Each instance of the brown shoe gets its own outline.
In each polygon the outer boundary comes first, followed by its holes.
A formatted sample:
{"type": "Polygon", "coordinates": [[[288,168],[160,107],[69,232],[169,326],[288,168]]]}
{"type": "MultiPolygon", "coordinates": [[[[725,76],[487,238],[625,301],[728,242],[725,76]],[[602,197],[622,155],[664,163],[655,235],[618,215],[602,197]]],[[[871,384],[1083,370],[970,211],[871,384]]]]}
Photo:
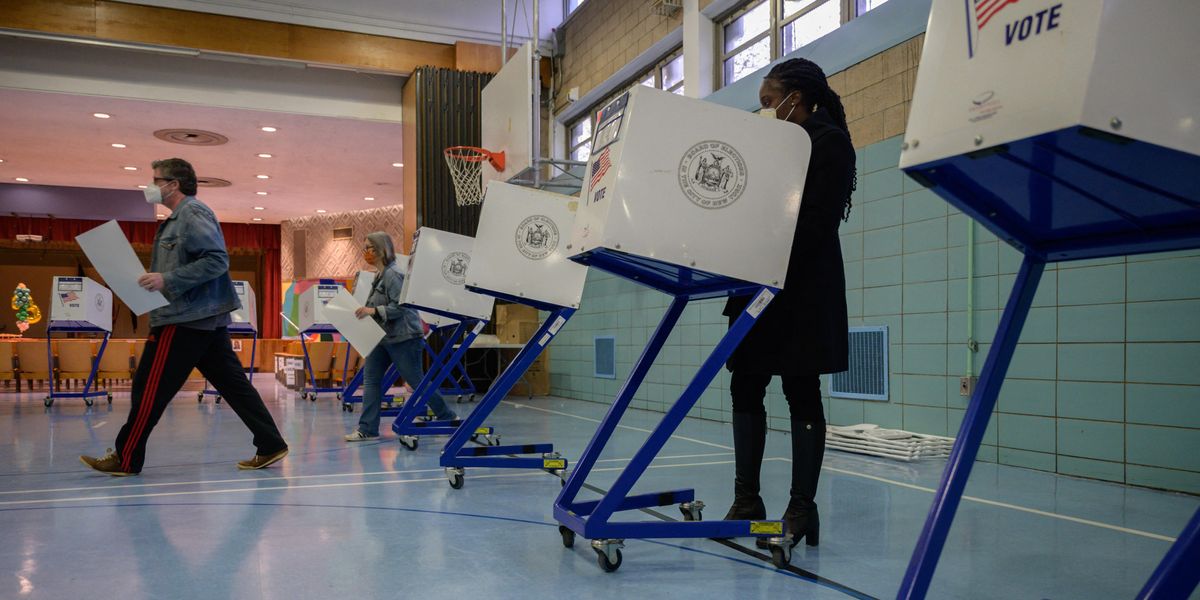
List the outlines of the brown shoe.
{"type": "Polygon", "coordinates": [[[87,466],[97,471],[116,477],[125,477],[139,474],[135,472],[127,472],[122,469],[120,465],[120,460],[110,447],[105,456],[98,458],[84,455],[80,457],[80,461],[87,466]]]}
{"type": "Polygon", "coordinates": [[[288,447],[268,455],[256,455],[251,459],[238,462],[238,468],[242,470],[252,470],[261,469],[277,462],[285,457],[289,451],[288,447]]]}

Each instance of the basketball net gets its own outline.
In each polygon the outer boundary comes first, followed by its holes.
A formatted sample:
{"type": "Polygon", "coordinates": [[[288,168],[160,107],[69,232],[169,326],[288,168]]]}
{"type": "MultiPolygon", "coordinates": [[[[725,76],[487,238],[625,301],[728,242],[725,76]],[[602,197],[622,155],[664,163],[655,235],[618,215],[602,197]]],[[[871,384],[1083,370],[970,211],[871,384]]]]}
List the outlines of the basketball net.
{"type": "Polygon", "coordinates": [[[482,177],[482,169],[485,161],[498,171],[502,171],[504,167],[504,152],[494,153],[482,148],[467,146],[455,146],[447,148],[444,152],[444,156],[452,177],[455,190],[455,197],[457,206],[480,205],[483,198],[482,177]]]}

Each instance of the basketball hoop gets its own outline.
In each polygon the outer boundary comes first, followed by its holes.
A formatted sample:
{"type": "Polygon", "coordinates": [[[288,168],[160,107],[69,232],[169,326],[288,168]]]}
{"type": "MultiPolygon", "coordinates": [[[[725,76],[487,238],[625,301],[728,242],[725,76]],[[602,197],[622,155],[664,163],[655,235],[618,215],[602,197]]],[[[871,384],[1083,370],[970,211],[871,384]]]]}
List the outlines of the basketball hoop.
{"type": "Polygon", "coordinates": [[[456,195],[456,202],[458,206],[475,205],[481,204],[483,195],[481,172],[483,163],[488,162],[496,171],[503,171],[505,164],[505,152],[492,152],[483,148],[470,146],[454,146],[445,149],[444,154],[445,159],[452,176],[456,195]]]}

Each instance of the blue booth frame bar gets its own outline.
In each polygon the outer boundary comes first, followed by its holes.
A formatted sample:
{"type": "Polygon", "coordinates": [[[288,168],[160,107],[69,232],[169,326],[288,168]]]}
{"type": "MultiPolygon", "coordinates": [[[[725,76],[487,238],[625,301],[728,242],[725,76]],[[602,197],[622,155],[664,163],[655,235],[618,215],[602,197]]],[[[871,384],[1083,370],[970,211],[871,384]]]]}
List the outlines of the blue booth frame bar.
{"type": "MultiPolygon", "coordinates": [[[[463,403],[462,396],[469,395],[467,402],[473,402],[477,390],[467,371],[464,362],[459,362],[452,366],[451,373],[439,391],[443,396],[456,395],[458,403],[463,403]]],[[[362,403],[362,395],[357,392],[363,383],[364,372],[361,368],[349,381],[337,397],[343,402],[343,411],[353,412],[353,405],[362,403]]],[[[430,370],[439,369],[446,357],[448,344],[440,351],[435,350],[428,342],[428,337],[421,339],[425,350],[431,360],[430,370]]],[[[381,382],[381,389],[386,390],[392,387],[400,377],[394,366],[389,365],[381,382]]],[[[454,324],[432,329],[429,335],[437,335],[453,328],[454,324]]],[[[400,409],[392,409],[381,412],[382,416],[394,416],[400,409]]],[[[343,378],[348,370],[349,353],[346,354],[343,367],[343,378]]],[[[391,400],[392,396],[384,394],[383,400],[391,400]]]]}
{"type": "MultiPolygon", "coordinates": [[[[247,323],[231,323],[227,329],[231,336],[235,334],[241,336],[250,335],[252,340],[252,348],[250,365],[247,377],[252,383],[256,365],[256,353],[258,336],[257,331],[247,323]]],[[[220,403],[222,397],[219,391],[214,389],[209,389],[207,378],[204,383],[204,387],[197,395],[197,399],[198,403],[203,401],[204,396],[209,395],[215,396],[214,403],[220,403]]]]}
{"type": "Polygon", "coordinates": [[[82,398],[86,406],[93,406],[95,397],[106,397],[108,405],[112,403],[112,392],[91,389],[101,360],[111,335],[110,331],[79,321],[52,321],[48,323],[46,335],[47,349],[47,364],[50,371],[48,378],[48,394],[43,401],[45,407],[51,407],[55,399],[64,398],[82,398]],[[101,345],[93,361],[89,375],[81,392],[55,392],[55,384],[52,339],[54,333],[104,333],[101,345]]]}
{"type": "Polygon", "coordinates": [[[600,248],[572,257],[577,262],[645,285],[672,296],[672,301],[594,435],[568,477],[553,507],[564,547],[572,548],[577,533],[590,541],[601,569],[609,573],[620,568],[625,538],[725,538],[748,536],[769,538],[773,564],[782,568],[790,562],[792,545],[782,521],[702,521],[703,502],[696,500],[693,488],[629,495],[631,489],[649,466],[778,291],[777,288],[752,283],[605,248],[600,248]],[[741,313],[701,366],[683,391],[601,499],[589,501],[575,500],[687,304],[691,301],[752,294],[754,298],[741,313]],[[610,521],[614,512],[672,505],[679,504],[685,521],[610,521]]]}
{"type": "Polygon", "coordinates": [[[510,302],[522,304],[550,313],[538,330],[490,385],[482,399],[444,446],[439,460],[453,489],[460,489],[464,484],[466,467],[514,468],[519,469],[541,469],[560,476],[566,471],[569,462],[558,454],[550,443],[534,444],[498,445],[499,436],[491,437],[492,429],[482,425],[512,388],[533,364],[577,309],[528,299],[490,290],[468,286],[468,290],[510,302]],[[488,435],[490,444],[465,449],[466,443],[480,435],[488,435]],[[540,454],[540,457],[521,457],[522,454],[540,454]]]}
{"type": "Polygon", "coordinates": [[[399,410],[391,428],[399,437],[400,444],[410,450],[417,450],[419,443],[419,437],[425,435],[452,435],[460,428],[461,420],[417,420],[425,414],[428,398],[435,390],[439,390],[446,379],[450,376],[455,364],[461,363],[467,351],[487,323],[485,319],[477,319],[444,311],[413,305],[407,305],[414,308],[447,317],[458,321],[443,351],[438,354],[443,356],[446,350],[452,350],[450,356],[439,363],[435,357],[434,363],[399,410]],[[453,342],[463,336],[465,331],[465,336],[455,349],[453,342]]]}
{"type": "MultiPolygon", "coordinates": [[[[1200,177],[1200,156],[1084,127],[1071,127],[1006,144],[907,168],[906,173],[1025,254],[988,355],[897,597],[901,599],[925,598],[1046,263],[1200,248],[1200,177]]],[[[1200,580],[1200,514],[1198,509],[1140,592],[1137,599],[1187,598],[1200,580]]]]}

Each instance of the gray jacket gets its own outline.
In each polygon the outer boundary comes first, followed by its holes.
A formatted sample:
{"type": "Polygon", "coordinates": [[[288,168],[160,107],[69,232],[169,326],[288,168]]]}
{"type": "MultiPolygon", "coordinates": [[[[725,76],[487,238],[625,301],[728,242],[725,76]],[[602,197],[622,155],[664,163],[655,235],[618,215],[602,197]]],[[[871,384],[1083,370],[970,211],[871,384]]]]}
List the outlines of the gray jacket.
{"type": "Polygon", "coordinates": [[[376,274],[366,306],[376,308],[375,321],[381,325],[385,332],[383,343],[393,343],[406,341],[424,335],[423,327],[417,311],[410,307],[400,305],[399,300],[405,276],[400,266],[393,260],[381,272],[376,274]]]}
{"type": "Polygon", "coordinates": [[[152,251],[150,272],[162,273],[164,280],[163,294],[171,304],[150,312],[150,327],[189,322],[230,312],[240,307],[229,273],[229,261],[221,228],[212,210],[192,196],[188,196],[177,206],[169,217],[159,224],[152,251]]]}

